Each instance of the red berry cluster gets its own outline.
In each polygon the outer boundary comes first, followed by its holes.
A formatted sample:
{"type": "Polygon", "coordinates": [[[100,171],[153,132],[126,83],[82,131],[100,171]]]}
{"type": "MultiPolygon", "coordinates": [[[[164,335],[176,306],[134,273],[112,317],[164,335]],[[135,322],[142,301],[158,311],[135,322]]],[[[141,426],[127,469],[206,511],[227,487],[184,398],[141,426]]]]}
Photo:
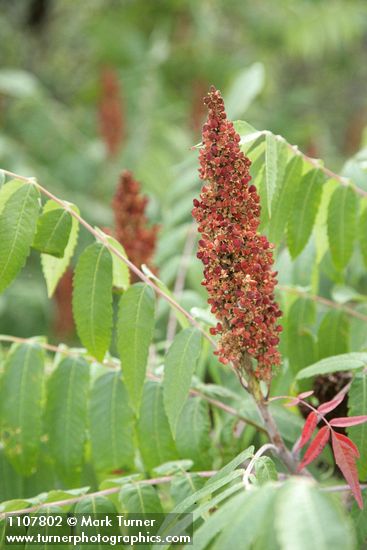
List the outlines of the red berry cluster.
{"type": "Polygon", "coordinates": [[[249,185],[251,177],[249,173],[250,160],[240,151],[240,138],[226,115],[223,100],[219,91],[212,87],[204,101],[208,108],[208,118],[203,128],[203,145],[200,151],[200,178],[209,182],[202,188],[200,200],[195,199],[192,213],[198,224],[198,229],[201,234],[197,256],[204,264],[204,280],[202,284],[207,288],[211,310],[219,321],[210,333],[222,335],[217,353],[222,363],[232,362],[237,366],[246,353],[257,360],[256,376],[261,379],[270,379],[273,365],[280,365],[281,358],[277,348],[281,326],[277,324],[281,312],[273,296],[277,273],[272,270],[273,259],[272,248],[266,237],[259,234],[260,212],[259,196],[254,185],[249,185]]]}
{"type": "MultiPolygon", "coordinates": [[[[146,264],[152,269],[151,262],[155,250],[157,234],[159,227],[156,225],[149,227],[145,212],[148,200],[148,198],[140,193],[140,187],[138,182],[134,178],[131,172],[125,170],[121,175],[117,189],[112,203],[115,219],[115,234],[117,239],[124,247],[128,257],[139,269],[142,264],[146,264]]],[[[132,274],[133,280],[136,280],[135,274],[132,274]]]]}

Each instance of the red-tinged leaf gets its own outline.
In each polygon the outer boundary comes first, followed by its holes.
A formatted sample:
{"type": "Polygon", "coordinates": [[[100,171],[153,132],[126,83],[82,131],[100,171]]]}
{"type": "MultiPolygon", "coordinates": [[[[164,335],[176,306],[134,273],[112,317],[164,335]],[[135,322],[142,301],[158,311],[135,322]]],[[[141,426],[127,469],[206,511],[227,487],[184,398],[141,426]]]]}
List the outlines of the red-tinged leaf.
{"type": "Polygon", "coordinates": [[[335,432],[335,435],[341,444],[342,446],[346,446],[350,447],[351,450],[357,459],[361,456],[360,455],[359,451],[357,447],[348,437],[343,434],[335,432]]]}
{"type": "Polygon", "coordinates": [[[332,433],[332,447],[336,463],[341,471],[349,486],[361,510],[363,507],[363,503],[360,485],[358,479],[358,473],[355,461],[355,456],[351,448],[346,445],[342,445],[334,430],[332,433]]]}
{"type": "Polygon", "coordinates": [[[367,415],[361,415],[363,416],[359,416],[345,417],[335,418],[330,421],[330,424],[335,427],[347,427],[356,425],[361,424],[367,422],[367,415]]]}
{"type": "Polygon", "coordinates": [[[318,415],[316,412],[312,411],[308,416],[305,422],[299,443],[296,447],[296,449],[301,449],[310,439],[317,425],[318,421],[318,415]]]}
{"type": "Polygon", "coordinates": [[[297,471],[301,471],[304,467],[311,463],[318,456],[319,456],[329,440],[330,434],[330,430],[329,426],[323,426],[319,431],[307,450],[300,465],[298,466],[297,471]]]}
{"type": "Polygon", "coordinates": [[[344,399],[345,397],[345,393],[340,392],[331,400],[322,404],[317,408],[318,412],[322,414],[326,414],[330,412],[336,408],[344,399]]]}

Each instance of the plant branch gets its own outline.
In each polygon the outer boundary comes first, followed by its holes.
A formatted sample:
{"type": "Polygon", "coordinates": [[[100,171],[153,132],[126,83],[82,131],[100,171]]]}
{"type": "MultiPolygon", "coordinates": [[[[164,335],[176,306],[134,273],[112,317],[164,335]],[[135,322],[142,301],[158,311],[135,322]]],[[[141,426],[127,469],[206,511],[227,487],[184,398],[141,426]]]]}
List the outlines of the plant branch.
{"type": "MultiPolygon", "coordinates": [[[[32,513],[37,512],[42,506],[59,507],[77,503],[86,498],[102,496],[106,496],[117,493],[121,490],[121,486],[118,486],[91,493],[87,493],[79,496],[52,502],[41,503],[28,508],[23,508],[18,510],[14,510],[0,514],[0,520],[4,519],[9,516],[32,513]]],[[[158,485],[171,482],[175,476],[171,475],[172,476],[164,476],[151,479],[134,481],[133,484],[142,485],[158,485]]],[[[218,471],[201,471],[192,473],[204,478],[209,478],[215,475],[218,471]]]]}

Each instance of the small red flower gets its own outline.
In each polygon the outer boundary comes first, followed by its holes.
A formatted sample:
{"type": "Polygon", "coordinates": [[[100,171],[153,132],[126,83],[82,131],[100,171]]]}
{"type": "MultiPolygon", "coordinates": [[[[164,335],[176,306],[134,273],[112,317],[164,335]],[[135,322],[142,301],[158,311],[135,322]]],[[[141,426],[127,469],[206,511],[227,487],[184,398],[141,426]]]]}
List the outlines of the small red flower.
{"type": "Polygon", "coordinates": [[[209,111],[208,118],[203,128],[202,145],[200,152],[200,177],[207,182],[202,189],[200,199],[194,199],[193,216],[198,223],[198,230],[201,235],[197,256],[204,263],[204,285],[208,291],[211,310],[220,321],[212,332],[221,335],[217,353],[221,362],[238,364],[246,353],[257,360],[256,376],[261,379],[270,379],[273,365],[280,365],[281,359],[277,347],[282,327],[277,324],[281,312],[274,296],[277,272],[272,271],[273,260],[272,247],[266,237],[259,234],[260,212],[259,198],[255,185],[249,185],[251,178],[249,173],[250,161],[239,148],[240,137],[226,116],[223,100],[219,91],[212,87],[204,101],[209,111]]]}

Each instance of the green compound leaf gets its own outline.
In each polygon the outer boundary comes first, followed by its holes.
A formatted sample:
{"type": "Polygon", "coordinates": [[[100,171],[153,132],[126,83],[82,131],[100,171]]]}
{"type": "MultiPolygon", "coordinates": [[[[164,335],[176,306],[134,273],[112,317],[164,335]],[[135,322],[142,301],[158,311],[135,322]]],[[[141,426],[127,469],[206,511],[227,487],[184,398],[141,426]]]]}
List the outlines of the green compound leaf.
{"type": "Polygon", "coordinates": [[[121,378],[121,372],[108,372],[97,379],[92,388],[90,404],[90,433],[92,448],[93,463],[96,469],[101,471],[106,470],[112,471],[121,468],[132,468],[134,461],[134,445],[133,438],[134,416],[128,404],[128,395],[121,378]]]}
{"type": "Polygon", "coordinates": [[[6,456],[17,471],[23,475],[30,475],[36,467],[40,445],[44,375],[44,358],[42,350],[34,343],[13,346],[6,359],[1,391],[2,438],[4,442],[6,456]]]}
{"type": "MultiPolygon", "coordinates": [[[[128,289],[130,285],[130,272],[128,266],[114,254],[111,254],[113,265],[113,288],[120,291],[124,291],[128,289]]],[[[127,258],[126,252],[124,248],[117,240],[110,236],[106,234],[106,240],[120,252],[123,256],[127,258]]]]}
{"type": "MultiPolygon", "coordinates": [[[[41,260],[43,273],[46,281],[48,296],[51,297],[54,293],[58,283],[68,266],[72,257],[78,240],[79,224],[77,220],[73,217],[72,217],[70,234],[68,242],[65,248],[64,253],[62,258],[57,258],[48,254],[41,254],[41,260]]],[[[45,204],[43,212],[44,214],[52,210],[58,209],[61,207],[55,202],[51,200],[45,204]]],[[[69,207],[79,215],[79,210],[74,204],[69,204],[69,207]]]]}
{"type": "Polygon", "coordinates": [[[118,321],[117,325],[118,339],[118,348],[123,374],[124,380],[130,399],[131,408],[138,414],[140,405],[147,365],[149,348],[152,340],[154,327],[154,312],[155,308],[154,297],[154,292],[149,286],[142,283],[138,283],[133,285],[124,293],[120,299],[118,321]]]}
{"type": "MultiPolygon", "coordinates": [[[[367,415],[367,376],[362,373],[357,373],[355,376],[348,394],[348,416],[354,416],[367,415]]],[[[348,435],[357,446],[361,456],[361,458],[357,460],[357,466],[360,480],[365,481],[367,478],[367,464],[366,460],[367,452],[367,425],[366,423],[347,428],[348,435]]]]}
{"type": "Polygon", "coordinates": [[[49,378],[47,390],[46,421],[46,427],[51,453],[62,478],[75,480],[75,475],[79,474],[83,462],[84,446],[86,439],[87,417],[87,405],[89,385],[89,365],[81,358],[66,358],[60,362],[49,378]]]}
{"type": "Polygon", "coordinates": [[[139,484],[139,482],[131,484],[127,484],[123,486],[120,492],[119,498],[122,509],[126,513],[152,514],[157,513],[163,513],[162,506],[157,491],[152,486],[139,484]]]}
{"type": "Polygon", "coordinates": [[[313,169],[306,173],[302,178],[298,188],[294,199],[293,208],[290,215],[288,225],[288,245],[292,258],[296,258],[302,251],[306,245],[310,237],[316,217],[319,205],[321,201],[322,194],[325,177],[322,171],[318,169],[313,169]]]}
{"type": "Polygon", "coordinates": [[[43,253],[52,255],[58,258],[62,258],[69,240],[72,224],[72,220],[70,214],[65,210],[61,208],[44,212],[38,219],[37,230],[32,246],[37,250],[43,253]]]}
{"type": "Polygon", "coordinates": [[[283,180],[287,157],[287,146],[283,141],[279,141],[275,135],[271,134],[266,134],[265,143],[265,184],[264,189],[266,197],[266,202],[269,216],[271,215],[273,198],[276,188],[280,186],[283,180]]]}
{"type": "Polygon", "coordinates": [[[0,217],[0,292],[2,292],[12,281],[23,267],[29,254],[35,231],[39,209],[39,193],[35,186],[30,184],[24,184],[9,197],[5,204],[0,217]]]}
{"type": "Polygon", "coordinates": [[[177,334],[167,353],[165,360],[164,378],[163,383],[165,408],[170,424],[173,436],[175,437],[177,424],[178,420],[188,396],[192,378],[201,350],[201,335],[195,328],[189,328],[182,331],[177,334]]]}
{"type": "Polygon", "coordinates": [[[208,403],[197,396],[188,399],[178,420],[176,434],[176,443],[177,449],[181,457],[191,459],[194,463],[197,470],[209,468],[211,463],[211,442],[210,435],[211,425],[209,413],[208,403]]]}
{"type": "Polygon", "coordinates": [[[356,236],[356,227],[358,208],[358,202],[356,194],[351,187],[339,186],[334,192],[329,203],[327,225],[329,245],[332,259],[335,266],[339,269],[345,268],[349,261],[353,251],[353,247],[356,236]]]}
{"type": "Polygon", "coordinates": [[[269,240],[278,244],[279,244],[283,236],[290,215],[292,211],[294,199],[301,180],[301,176],[303,168],[303,163],[302,159],[299,155],[295,155],[287,164],[285,170],[285,174],[280,185],[275,190],[272,206],[272,213],[269,228],[269,240]]]}
{"type": "Polygon", "coordinates": [[[74,278],[73,303],[73,312],[79,337],[82,343],[91,355],[101,361],[109,347],[111,339],[113,317],[112,302],[112,259],[108,249],[99,243],[94,243],[86,248],[79,258],[76,268],[74,278]]]}

